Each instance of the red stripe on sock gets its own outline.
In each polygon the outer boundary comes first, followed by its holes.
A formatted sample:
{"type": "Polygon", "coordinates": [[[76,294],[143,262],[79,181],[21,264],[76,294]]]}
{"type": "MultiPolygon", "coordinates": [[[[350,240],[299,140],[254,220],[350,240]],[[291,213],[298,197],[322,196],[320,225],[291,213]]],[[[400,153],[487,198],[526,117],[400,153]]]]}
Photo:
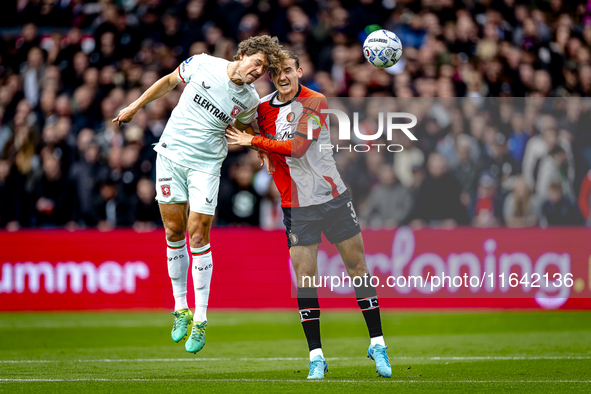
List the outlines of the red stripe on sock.
{"type": "Polygon", "coordinates": [[[196,253],[192,253],[193,256],[200,256],[206,254],[210,252],[211,248],[206,249],[208,250],[202,252],[196,253]]]}

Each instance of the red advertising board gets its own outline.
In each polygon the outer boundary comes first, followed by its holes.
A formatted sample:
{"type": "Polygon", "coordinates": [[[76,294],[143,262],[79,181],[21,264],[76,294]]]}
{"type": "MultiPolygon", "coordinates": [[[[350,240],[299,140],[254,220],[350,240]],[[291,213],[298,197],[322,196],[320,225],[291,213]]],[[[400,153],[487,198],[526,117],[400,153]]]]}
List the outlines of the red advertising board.
{"type": "MultiPolygon", "coordinates": [[[[363,231],[368,269],[380,282],[378,289],[381,307],[413,308],[591,308],[591,230],[583,228],[535,229],[522,230],[461,228],[452,230],[423,229],[416,231],[403,227],[395,230],[363,231]],[[420,276],[424,282],[416,284],[420,276]]],[[[0,232],[0,311],[156,308],[173,308],[173,299],[166,261],[166,250],[163,230],[141,233],[126,229],[106,232],[88,230],[71,232],[64,230],[33,230],[14,232],[0,232]]],[[[293,308],[298,304],[292,296],[294,288],[284,232],[245,228],[214,228],[211,235],[214,268],[210,297],[210,308],[293,308]]],[[[336,279],[343,279],[344,267],[335,247],[324,241],[319,252],[319,276],[328,280],[320,291],[322,307],[356,308],[353,289],[336,286],[336,279]]],[[[189,305],[194,297],[189,279],[189,305]]]]}

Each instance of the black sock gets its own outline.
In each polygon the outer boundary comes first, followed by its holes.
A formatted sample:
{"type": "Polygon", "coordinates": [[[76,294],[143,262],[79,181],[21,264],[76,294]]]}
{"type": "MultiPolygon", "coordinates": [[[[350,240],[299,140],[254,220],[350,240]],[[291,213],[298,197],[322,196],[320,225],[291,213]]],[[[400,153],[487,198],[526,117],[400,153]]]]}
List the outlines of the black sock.
{"type": "Polygon", "coordinates": [[[298,288],[297,299],[298,297],[298,305],[301,321],[310,351],[312,350],[321,348],[320,329],[319,321],[320,313],[318,298],[316,288],[298,288]]]}
{"type": "Polygon", "coordinates": [[[379,306],[376,289],[372,286],[368,285],[369,286],[355,287],[357,302],[363,314],[369,332],[370,338],[378,337],[383,335],[382,330],[379,306]]]}

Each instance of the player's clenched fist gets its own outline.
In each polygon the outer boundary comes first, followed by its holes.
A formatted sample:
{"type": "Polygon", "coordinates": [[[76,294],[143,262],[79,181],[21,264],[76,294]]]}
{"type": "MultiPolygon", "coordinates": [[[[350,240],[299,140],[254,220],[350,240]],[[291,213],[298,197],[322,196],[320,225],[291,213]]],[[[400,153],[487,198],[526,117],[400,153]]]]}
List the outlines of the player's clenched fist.
{"type": "Polygon", "coordinates": [[[112,122],[117,122],[120,127],[122,123],[126,123],[131,121],[136,113],[137,111],[129,107],[126,107],[120,111],[117,117],[112,120],[112,122]]]}

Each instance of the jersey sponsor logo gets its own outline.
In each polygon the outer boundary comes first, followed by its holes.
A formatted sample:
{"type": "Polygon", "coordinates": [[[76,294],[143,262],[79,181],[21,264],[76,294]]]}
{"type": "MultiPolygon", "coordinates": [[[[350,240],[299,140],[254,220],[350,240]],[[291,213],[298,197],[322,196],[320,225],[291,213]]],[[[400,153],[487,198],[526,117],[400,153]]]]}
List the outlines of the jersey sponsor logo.
{"type": "Polygon", "coordinates": [[[206,204],[212,204],[213,199],[211,199],[211,200],[206,197],[205,200],[206,200],[206,204]]]}
{"type": "Polygon", "coordinates": [[[231,120],[231,117],[226,114],[215,106],[215,105],[205,98],[198,94],[196,94],[194,98],[194,102],[196,102],[200,106],[211,113],[215,117],[224,123],[228,124],[231,120]]]}
{"type": "Polygon", "coordinates": [[[238,104],[243,110],[247,110],[247,109],[246,105],[245,105],[234,97],[232,97],[232,101],[236,104],[238,104]]]}
{"type": "Polygon", "coordinates": [[[164,142],[162,142],[161,145],[163,148],[167,148],[167,144],[164,142]]]}
{"type": "Polygon", "coordinates": [[[206,86],[204,81],[202,81],[202,86],[204,89],[208,89],[212,87],[210,86],[206,86]]]}
{"type": "Polygon", "coordinates": [[[170,197],[171,195],[171,186],[167,184],[168,185],[161,185],[161,189],[162,191],[163,197],[170,197]]]}
{"type": "Polygon", "coordinates": [[[188,64],[193,58],[193,56],[184,61],[184,64],[188,64]]]}
{"type": "Polygon", "coordinates": [[[295,114],[294,112],[290,112],[286,117],[286,120],[291,123],[292,122],[295,120],[295,114]]]}
{"type": "Polygon", "coordinates": [[[314,130],[318,129],[321,125],[321,121],[320,118],[311,113],[307,113],[310,117],[309,121],[308,122],[309,124],[312,128],[314,130]]]}
{"type": "Polygon", "coordinates": [[[159,177],[158,182],[161,182],[172,181],[172,177],[168,177],[170,178],[160,178],[159,177]]]}
{"type": "MultiPolygon", "coordinates": [[[[279,132],[274,135],[265,133],[264,136],[267,138],[277,141],[293,140],[295,136],[296,131],[291,131],[287,131],[279,132]]],[[[263,135],[263,132],[261,132],[261,135],[263,135]]]]}
{"type": "Polygon", "coordinates": [[[241,111],[242,110],[239,106],[235,105],[231,112],[231,117],[235,118],[241,111]]]}

